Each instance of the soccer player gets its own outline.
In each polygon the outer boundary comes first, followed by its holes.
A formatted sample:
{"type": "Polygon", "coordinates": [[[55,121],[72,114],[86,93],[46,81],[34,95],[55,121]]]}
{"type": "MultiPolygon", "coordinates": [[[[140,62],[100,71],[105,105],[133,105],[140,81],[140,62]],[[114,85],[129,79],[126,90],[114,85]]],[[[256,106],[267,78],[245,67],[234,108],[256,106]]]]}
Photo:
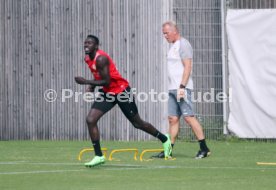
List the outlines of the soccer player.
{"type": "Polygon", "coordinates": [[[131,94],[131,89],[127,80],[123,78],[117,70],[114,62],[107,53],[99,49],[99,39],[93,35],[88,35],[84,43],[85,56],[85,60],[94,77],[94,80],[88,80],[81,77],[75,77],[76,82],[81,85],[89,85],[89,90],[93,91],[96,86],[104,87],[100,91],[100,96],[96,98],[86,118],[87,125],[96,156],[89,162],[85,163],[85,166],[91,167],[105,163],[105,158],[102,153],[100,143],[100,137],[97,123],[102,116],[110,110],[111,110],[117,103],[121,110],[134,127],[143,131],[159,139],[163,144],[165,158],[169,158],[172,150],[171,147],[171,142],[169,136],[161,133],[149,123],[142,120],[139,115],[136,104],[131,94]]]}

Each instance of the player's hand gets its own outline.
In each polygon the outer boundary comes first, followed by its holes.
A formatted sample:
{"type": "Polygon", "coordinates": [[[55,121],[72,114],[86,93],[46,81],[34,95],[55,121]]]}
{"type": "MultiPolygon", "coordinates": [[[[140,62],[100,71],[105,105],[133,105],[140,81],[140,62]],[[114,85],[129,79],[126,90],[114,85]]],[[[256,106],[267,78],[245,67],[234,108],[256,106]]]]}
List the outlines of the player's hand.
{"type": "Polygon", "coordinates": [[[86,88],[86,92],[94,92],[95,88],[95,86],[90,85],[86,88]]]}
{"type": "Polygon", "coordinates": [[[186,98],[185,97],[185,89],[183,88],[179,88],[177,91],[177,98],[178,100],[186,98]]]}
{"type": "Polygon", "coordinates": [[[81,77],[75,77],[76,84],[77,83],[83,85],[88,84],[88,82],[85,78],[81,77]]]}

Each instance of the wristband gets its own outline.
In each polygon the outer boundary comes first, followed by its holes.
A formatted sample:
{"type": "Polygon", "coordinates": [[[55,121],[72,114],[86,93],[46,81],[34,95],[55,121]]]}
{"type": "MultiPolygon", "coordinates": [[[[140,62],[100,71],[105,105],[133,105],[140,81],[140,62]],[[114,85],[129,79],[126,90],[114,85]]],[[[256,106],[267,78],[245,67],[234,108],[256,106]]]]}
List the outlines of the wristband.
{"type": "Polygon", "coordinates": [[[185,89],[187,87],[185,85],[181,84],[180,84],[179,88],[181,89],[185,89]]]}

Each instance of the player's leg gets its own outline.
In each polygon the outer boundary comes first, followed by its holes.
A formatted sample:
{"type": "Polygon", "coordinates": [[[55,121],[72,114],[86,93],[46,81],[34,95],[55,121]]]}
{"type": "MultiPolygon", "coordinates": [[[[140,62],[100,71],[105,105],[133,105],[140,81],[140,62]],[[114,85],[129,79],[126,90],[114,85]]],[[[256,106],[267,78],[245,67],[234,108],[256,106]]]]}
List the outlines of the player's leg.
{"type": "Polygon", "coordinates": [[[88,127],[89,134],[95,151],[95,155],[100,156],[102,156],[102,154],[99,143],[100,139],[100,135],[97,123],[98,123],[99,119],[107,112],[104,112],[100,110],[93,108],[89,111],[89,112],[86,118],[86,122],[88,127]]]}
{"type": "Polygon", "coordinates": [[[160,132],[154,127],[149,123],[144,121],[140,118],[136,104],[134,99],[135,98],[130,96],[131,90],[129,86],[126,90],[121,93],[117,95],[117,101],[118,105],[122,111],[123,113],[133,125],[134,127],[150,134],[158,138],[160,136],[162,142],[165,142],[167,139],[167,137],[160,132]]]}
{"type": "MultiPolygon", "coordinates": [[[[180,125],[179,120],[181,113],[179,106],[177,102],[177,90],[170,90],[169,92],[168,107],[168,111],[169,129],[169,133],[171,138],[172,148],[173,148],[178,134],[180,125]]],[[[161,152],[157,154],[152,156],[152,158],[164,158],[164,152],[161,152]]],[[[172,157],[172,154],[171,155],[172,157]]]]}
{"type": "MultiPolygon", "coordinates": [[[[135,128],[139,129],[159,139],[163,144],[163,146],[166,151],[165,155],[166,155],[167,158],[171,152],[171,147],[170,138],[159,131],[151,124],[142,120],[139,115],[137,107],[135,102],[134,97],[130,97],[130,88],[127,88],[125,92],[128,96],[128,98],[122,99],[117,99],[117,102],[120,108],[124,114],[132,124],[135,128]]],[[[120,94],[119,96],[116,97],[120,97],[120,94]]]]}
{"type": "Polygon", "coordinates": [[[104,163],[105,159],[102,153],[100,143],[100,135],[97,123],[101,117],[111,109],[114,107],[115,103],[110,101],[109,102],[106,98],[105,94],[103,94],[95,100],[89,113],[86,118],[86,122],[88,127],[90,137],[93,145],[94,151],[96,156],[89,162],[84,164],[90,167],[104,163]]]}
{"type": "Polygon", "coordinates": [[[89,133],[91,139],[95,154],[95,157],[89,162],[85,163],[85,166],[90,167],[97,166],[95,165],[103,164],[105,161],[105,159],[102,153],[100,143],[100,136],[97,124],[98,120],[107,112],[104,112],[100,110],[92,108],[86,118],[86,122],[88,127],[89,133]]]}
{"type": "MultiPolygon", "coordinates": [[[[159,131],[151,124],[142,120],[140,117],[139,113],[138,112],[135,116],[127,116],[128,120],[131,122],[134,127],[143,131],[157,138],[163,143],[167,141],[167,137],[159,131]]],[[[123,112],[125,113],[124,110],[123,112]]],[[[127,115],[126,113],[125,115],[127,115]]]]}
{"type": "MultiPolygon", "coordinates": [[[[172,147],[171,148],[171,143],[169,135],[165,135],[159,131],[151,124],[142,120],[139,115],[139,113],[138,112],[135,116],[131,117],[127,117],[134,127],[143,131],[157,138],[163,143],[164,153],[164,157],[166,158],[171,157],[172,147]]],[[[125,113],[124,110],[123,112],[125,113]]]]}

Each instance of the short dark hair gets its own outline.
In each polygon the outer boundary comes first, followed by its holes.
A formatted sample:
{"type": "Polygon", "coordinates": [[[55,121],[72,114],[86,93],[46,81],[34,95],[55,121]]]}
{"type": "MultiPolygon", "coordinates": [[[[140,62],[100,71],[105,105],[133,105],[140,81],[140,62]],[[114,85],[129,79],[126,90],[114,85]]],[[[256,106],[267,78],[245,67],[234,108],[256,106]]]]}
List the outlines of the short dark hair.
{"type": "Polygon", "coordinates": [[[99,38],[93,35],[88,35],[87,38],[89,38],[93,39],[96,43],[98,46],[99,44],[99,38]]]}

